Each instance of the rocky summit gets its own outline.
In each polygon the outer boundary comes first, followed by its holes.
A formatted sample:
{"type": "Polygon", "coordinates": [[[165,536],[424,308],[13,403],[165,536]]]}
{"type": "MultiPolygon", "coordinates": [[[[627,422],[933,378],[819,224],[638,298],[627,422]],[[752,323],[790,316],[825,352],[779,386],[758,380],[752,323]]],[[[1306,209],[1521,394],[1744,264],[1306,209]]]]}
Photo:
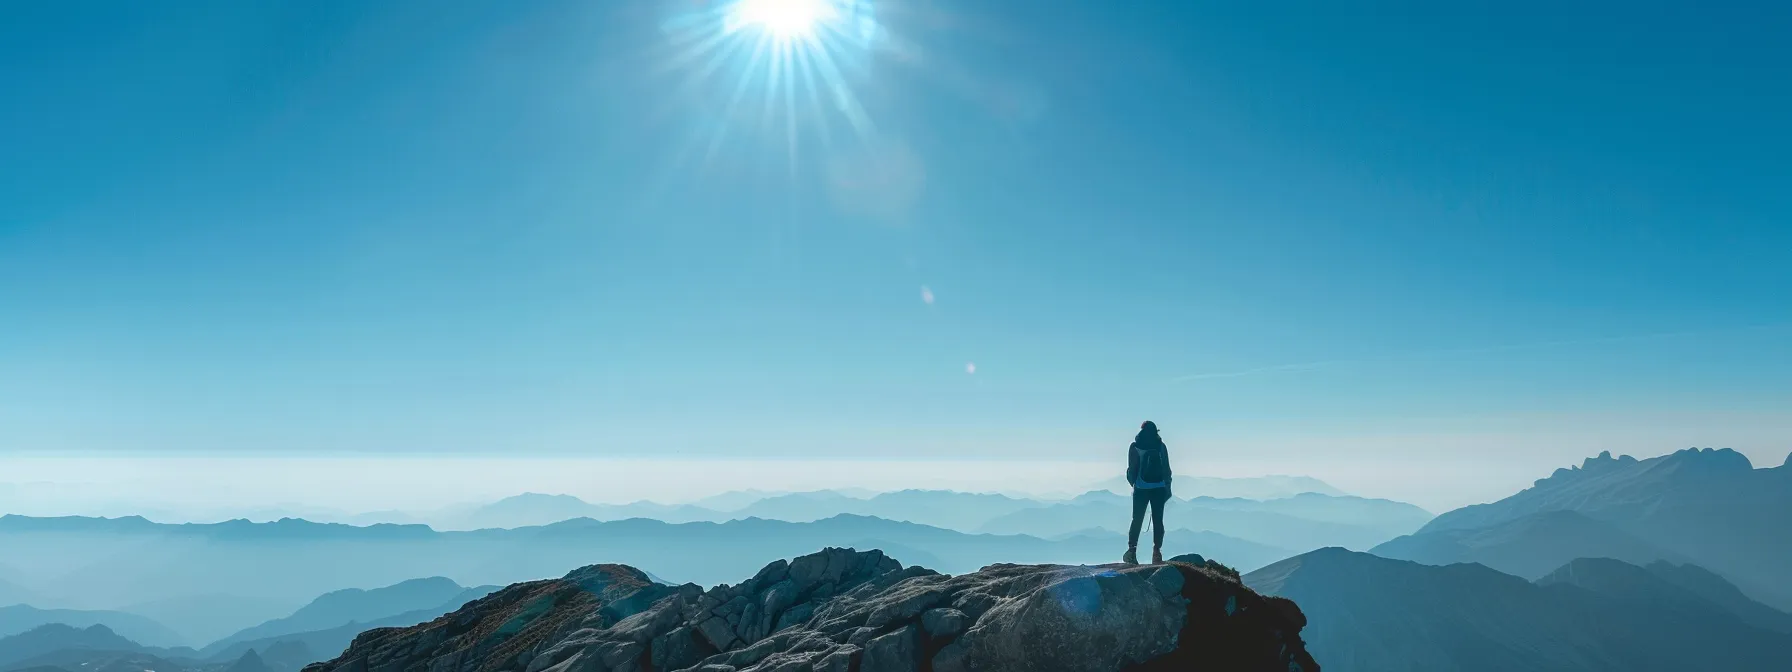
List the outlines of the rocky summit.
{"type": "Polygon", "coordinates": [[[865,672],[1246,670],[1318,671],[1299,635],[1306,619],[1292,601],[1253,593],[1219,565],[1200,560],[1141,566],[1065,566],[995,565],[954,577],[900,563],[878,551],[829,549],[789,561],[776,561],[742,584],[711,587],[658,585],[637,569],[613,564],[584,567],[558,579],[512,585],[431,622],[407,628],[383,628],[363,632],[339,658],[305,667],[305,672],[749,672],[865,672]]]}

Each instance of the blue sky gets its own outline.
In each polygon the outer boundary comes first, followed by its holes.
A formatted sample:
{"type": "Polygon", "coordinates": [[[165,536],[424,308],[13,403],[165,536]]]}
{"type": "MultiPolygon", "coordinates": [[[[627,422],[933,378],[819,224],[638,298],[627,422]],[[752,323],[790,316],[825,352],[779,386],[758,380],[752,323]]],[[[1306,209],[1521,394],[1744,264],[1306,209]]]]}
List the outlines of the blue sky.
{"type": "Polygon", "coordinates": [[[1416,3],[1370,12],[1333,3],[877,2],[875,31],[830,40],[840,88],[770,85],[768,61],[720,50],[679,58],[721,22],[695,20],[705,2],[63,2],[11,7],[0,34],[0,453],[390,454],[1095,459],[1117,452],[1140,419],[1155,418],[1192,462],[1250,461],[1282,471],[1380,463],[1514,464],[1535,475],[1603,449],[1649,455],[1689,445],[1730,445],[1777,465],[1792,442],[1792,84],[1792,16],[1778,4],[1701,6],[1416,3]]]}

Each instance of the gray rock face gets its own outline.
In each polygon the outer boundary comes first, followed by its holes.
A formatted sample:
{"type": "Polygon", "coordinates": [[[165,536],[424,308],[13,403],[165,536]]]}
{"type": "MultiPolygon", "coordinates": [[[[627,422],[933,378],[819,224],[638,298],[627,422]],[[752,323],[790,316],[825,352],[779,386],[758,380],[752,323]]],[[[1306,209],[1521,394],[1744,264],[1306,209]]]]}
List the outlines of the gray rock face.
{"type": "Polygon", "coordinates": [[[655,585],[634,569],[615,565],[583,568],[559,580],[516,584],[425,625],[363,632],[339,659],[306,667],[306,672],[657,672],[667,671],[740,672],[1096,671],[1201,669],[1317,671],[1298,634],[1305,620],[1293,603],[1259,596],[1218,570],[1189,564],[1095,567],[997,565],[956,577],[902,565],[877,551],[828,550],[772,564],[739,585],[711,588],[655,585]]]}
{"type": "Polygon", "coordinates": [[[963,612],[949,608],[938,608],[929,610],[923,613],[922,622],[925,633],[930,637],[943,640],[953,638],[962,633],[968,625],[967,617],[963,612]]]}
{"type": "Polygon", "coordinates": [[[919,672],[921,656],[921,630],[913,623],[892,632],[879,636],[871,640],[865,650],[860,672],[919,672]]]}

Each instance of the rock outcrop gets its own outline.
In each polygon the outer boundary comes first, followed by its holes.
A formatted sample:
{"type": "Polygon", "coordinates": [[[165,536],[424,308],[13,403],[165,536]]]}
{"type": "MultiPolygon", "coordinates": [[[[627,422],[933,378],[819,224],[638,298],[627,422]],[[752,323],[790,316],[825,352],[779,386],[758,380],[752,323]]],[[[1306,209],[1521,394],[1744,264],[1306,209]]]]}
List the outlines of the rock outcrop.
{"type": "Polygon", "coordinates": [[[1318,670],[1298,635],[1306,620],[1292,601],[1258,595],[1223,573],[1188,563],[1099,567],[996,565],[955,577],[901,564],[877,551],[829,550],[771,564],[743,583],[704,590],[694,584],[675,587],[653,583],[640,570],[618,565],[586,566],[561,579],[513,585],[424,625],[365,631],[338,659],[305,667],[305,672],[621,672],[688,670],[698,672],[888,672],[1172,670],[1318,670]]]}

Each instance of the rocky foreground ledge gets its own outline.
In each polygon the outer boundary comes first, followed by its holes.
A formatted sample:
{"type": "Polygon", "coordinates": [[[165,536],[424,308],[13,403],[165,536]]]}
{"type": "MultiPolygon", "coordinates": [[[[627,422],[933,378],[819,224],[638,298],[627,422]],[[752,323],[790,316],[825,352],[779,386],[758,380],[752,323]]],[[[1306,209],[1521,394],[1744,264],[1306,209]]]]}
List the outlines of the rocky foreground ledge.
{"type": "Polygon", "coordinates": [[[775,672],[860,672],[1260,670],[1315,672],[1318,668],[1298,635],[1306,620],[1292,601],[1255,594],[1218,565],[1199,560],[1158,565],[1092,567],[996,565],[955,577],[901,564],[877,551],[831,550],[771,564],[740,585],[711,587],[655,585],[643,572],[623,565],[597,565],[576,570],[563,578],[512,585],[431,622],[407,628],[381,628],[362,633],[338,659],[305,667],[305,672],[775,672]]]}

